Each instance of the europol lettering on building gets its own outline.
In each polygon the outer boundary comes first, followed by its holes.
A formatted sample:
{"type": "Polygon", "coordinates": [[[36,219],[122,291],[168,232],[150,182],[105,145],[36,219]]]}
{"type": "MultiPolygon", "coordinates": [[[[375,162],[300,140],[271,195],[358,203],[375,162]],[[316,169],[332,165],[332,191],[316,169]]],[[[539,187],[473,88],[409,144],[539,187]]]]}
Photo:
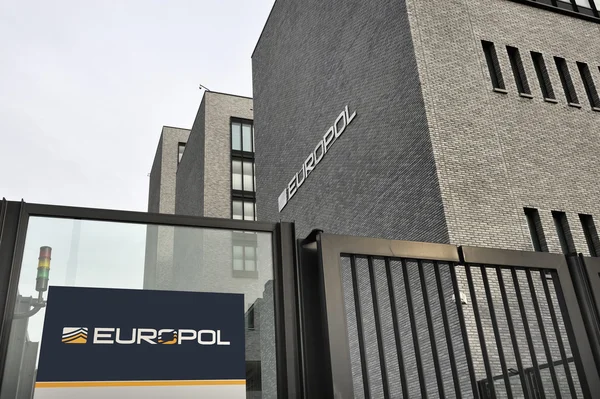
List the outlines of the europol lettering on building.
{"type": "Polygon", "coordinates": [[[356,110],[351,116],[347,104],[343,111],[339,114],[334,123],[327,131],[314,149],[305,160],[299,172],[297,172],[280,195],[278,199],[279,209],[280,213],[310,174],[321,161],[332,145],[354,119],[357,115],[356,110]]]}

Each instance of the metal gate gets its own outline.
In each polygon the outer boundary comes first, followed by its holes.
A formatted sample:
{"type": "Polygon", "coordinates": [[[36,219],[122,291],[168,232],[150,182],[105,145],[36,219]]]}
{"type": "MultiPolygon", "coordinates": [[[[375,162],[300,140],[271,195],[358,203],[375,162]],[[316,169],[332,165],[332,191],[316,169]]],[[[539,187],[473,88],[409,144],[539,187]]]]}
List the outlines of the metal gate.
{"type": "MultiPolygon", "coordinates": [[[[528,398],[597,397],[600,392],[600,379],[584,321],[565,255],[491,249],[330,235],[317,232],[301,243],[301,263],[299,278],[305,390],[305,397],[376,398],[420,397],[441,398],[528,398]]],[[[598,290],[600,282],[600,262],[590,258],[584,263],[595,270],[594,290],[598,290]]]]}

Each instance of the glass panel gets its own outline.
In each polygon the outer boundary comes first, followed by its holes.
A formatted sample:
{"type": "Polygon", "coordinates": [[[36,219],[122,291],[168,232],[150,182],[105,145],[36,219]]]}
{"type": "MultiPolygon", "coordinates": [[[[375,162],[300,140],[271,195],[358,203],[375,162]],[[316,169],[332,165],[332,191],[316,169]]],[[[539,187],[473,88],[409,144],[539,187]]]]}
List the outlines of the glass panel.
{"type": "Polygon", "coordinates": [[[243,164],[243,186],[245,191],[254,191],[254,187],[253,182],[254,184],[253,171],[253,162],[244,161],[243,164]]]}
{"type": "Polygon", "coordinates": [[[242,190],[242,162],[237,160],[232,160],[232,188],[235,190],[242,190]]]}
{"type": "Polygon", "coordinates": [[[248,260],[254,260],[256,255],[255,248],[256,247],[250,246],[246,246],[245,249],[245,258],[248,260]]]}
{"type": "Polygon", "coordinates": [[[255,261],[253,260],[248,260],[248,258],[245,262],[245,270],[248,271],[255,271],[256,269],[255,261]]]}
{"type": "Polygon", "coordinates": [[[243,140],[243,151],[252,152],[253,152],[252,139],[252,126],[248,124],[243,124],[242,126],[243,140]]]}
{"type": "Polygon", "coordinates": [[[243,212],[242,201],[236,200],[234,200],[232,204],[232,218],[238,220],[244,219],[243,218],[243,212]]]}
{"type": "MultiPolygon", "coordinates": [[[[36,291],[36,277],[40,247],[51,247],[49,284],[55,286],[97,287],[205,292],[240,293],[244,295],[245,313],[253,307],[260,317],[256,317],[253,330],[246,329],[246,362],[256,362],[262,377],[262,385],[253,385],[252,389],[262,389],[258,396],[253,392],[250,397],[276,397],[276,378],[273,289],[272,238],[270,233],[256,233],[256,262],[252,265],[258,274],[252,279],[233,277],[232,264],[235,269],[245,271],[243,256],[234,260],[233,253],[239,253],[242,247],[233,245],[233,232],[228,230],[105,222],[38,217],[30,217],[18,285],[15,314],[25,314],[30,308],[30,299],[39,297],[36,291]]],[[[0,399],[28,399],[32,397],[45,312],[44,308],[30,317],[14,319],[8,344],[6,364],[0,394],[0,399]]],[[[43,299],[47,300],[47,293],[43,292],[43,299]]]]}
{"type": "Polygon", "coordinates": [[[178,147],[178,162],[180,162],[182,158],[184,152],[185,146],[185,144],[179,144],[178,147]]]}
{"type": "Polygon", "coordinates": [[[253,163],[253,183],[254,191],[256,191],[256,176],[255,163],[253,163]]]}
{"type": "Polygon", "coordinates": [[[234,122],[231,124],[232,136],[232,150],[242,150],[241,143],[241,124],[239,123],[234,122]]]}
{"type": "Polygon", "coordinates": [[[591,8],[589,0],[577,0],[575,1],[578,6],[587,8],[591,8]]]}
{"type": "Polygon", "coordinates": [[[254,202],[247,201],[245,202],[244,203],[244,219],[247,220],[255,220],[254,213],[254,202]]]}

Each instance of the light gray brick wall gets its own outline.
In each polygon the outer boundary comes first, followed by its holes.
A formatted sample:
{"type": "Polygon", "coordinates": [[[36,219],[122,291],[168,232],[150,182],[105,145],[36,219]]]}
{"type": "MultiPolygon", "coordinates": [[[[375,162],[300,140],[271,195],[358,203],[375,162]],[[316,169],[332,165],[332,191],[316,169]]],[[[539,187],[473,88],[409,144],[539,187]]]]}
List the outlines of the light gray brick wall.
{"type": "Polygon", "coordinates": [[[566,211],[577,250],[587,254],[588,250],[577,213],[587,213],[600,220],[599,189],[596,183],[600,161],[600,143],[594,137],[600,126],[600,113],[591,110],[575,61],[588,63],[597,87],[600,83],[600,47],[595,39],[600,33],[600,25],[506,0],[458,0],[449,2],[440,0],[407,0],[409,16],[427,115],[451,242],[466,245],[532,250],[531,244],[522,209],[526,206],[538,208],[551,252],[561,252],[550,212],[556,210],[566,211]],[[494,41],[508,94],[493,92],[480,40],[494,41]],[[519,97],[505,45],[518,47],[534,99],[519,97]],[[558,104],[544,102],[529,51],[543,53],[558,104]],[[565,57],[582,109],[568,107],[553,56],[565,57]]]}
{"type": "Polygon", "coordinates": [[[251,98],[242,97],[210,92],[205,92],[205,103],[206,101],[205,118],[204,189],[204,216],[210,217],[231,218],[231,138],[230,125],[231,117],[253,120],[253,107],[251,98]]]}

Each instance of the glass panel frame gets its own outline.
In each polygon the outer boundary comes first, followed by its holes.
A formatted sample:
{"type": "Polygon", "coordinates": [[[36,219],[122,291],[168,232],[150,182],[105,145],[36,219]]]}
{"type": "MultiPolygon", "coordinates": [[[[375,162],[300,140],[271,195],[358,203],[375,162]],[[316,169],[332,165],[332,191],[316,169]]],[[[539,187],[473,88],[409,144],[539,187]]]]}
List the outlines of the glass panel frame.
{"type": "MultiPolygon", "coordinates": [[[[25,245],[30,217],[43,217],[61,219],[76,219],[86,221],[98,221],[144,225],[148,227],[184,227],[214,229],[222,231],[233,230],[252,232],[267,232],[271,234],[269,241],[271,245],[270,255],[272,260],[274,299],[278,301],[284,286],[277,277],[281,275],[281,264],[279,259],[276,255],[282,251],[283,246],[277,247],[281,241],[280,223],[252,222],[246,222],[227,219],[215,219],[162,214],[152,214],[140,212],[119,211],[35,204],[11,203],[9,218],[16,220],[15,229],[9,232],[11,237],[15,237],[14,251],[10,257],[0,257],[0,267],[7,268],[11,271],[8,291],[0,293],[6,297],[6,305],[0,312],[0,326],[2,333],[0,340],[0,377],[5,369],[10,327],[11,325],[24,256],[25,245]],[[14,212],[14,205],[19,205],[20,211],[14,212]]],[[[277,356],[276,394],[280,397],[286,397],[288,390],[288,381],[292,386],[292,392],[296,392],[295,381],[278,372],[287,355],[281,341],[277,339],[275,343],[277,356]]],[[[284,318],[282,310],[276,304],[274,313],[277,336],[286,328],[283,323],[284,318]]],[[[294,248],[294,242],[287,240],[285,247],[294,248]]],[[[291,231],[292,225],[288,223],[283,223],[287,230],[291,231]]],[[[291,261],[292,257],[288,255],[285,262],[291,261]]],[[[283,253],[288,253],[290,249],[285,249],[283,253]]]]}

